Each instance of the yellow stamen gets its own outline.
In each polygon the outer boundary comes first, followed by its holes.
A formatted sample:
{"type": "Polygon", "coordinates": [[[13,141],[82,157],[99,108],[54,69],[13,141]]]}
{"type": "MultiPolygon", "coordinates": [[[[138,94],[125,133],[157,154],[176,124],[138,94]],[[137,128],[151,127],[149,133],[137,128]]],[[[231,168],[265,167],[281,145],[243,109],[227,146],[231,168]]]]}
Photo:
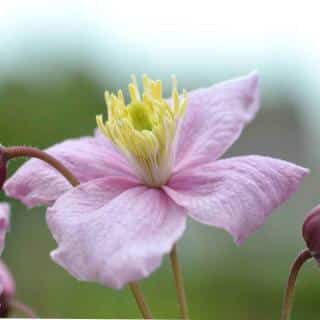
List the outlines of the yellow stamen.
{"type": "Polygon", "coordinates": [[[136,130],[142,131],[143,130],[152,130],[152,124],[149,117],[149,113],[147,108],[142,104],[138,102],[134,103],[131,103],[128,107],[129,117],[133,126],[136,130]]]}
{"type": "Polygon", "coordinates": [[[108,120],[104,122],[102,116],[97,116],[97,124],[102,133],[124,154],[133,165],[144,182],[149,186],[158,187],[166,182],[170,174],[174,156],[174,142],[178,123],[185,111],[187,103],[186,91],[184,89],[181,101],[178,92],[176,79],[173,76],[172,102],[171,106],[162,96],[162,84],[159,80],[153,81],[144,74],[142,78],[143,88],[143,92],[141,96],[140,94],[136,78],[132,75],[132,81],[128,87],[131,101],[127,106],[121,90],[118,91],[117,96],[106,92],[105,97],[108,113],[108,120]]]}

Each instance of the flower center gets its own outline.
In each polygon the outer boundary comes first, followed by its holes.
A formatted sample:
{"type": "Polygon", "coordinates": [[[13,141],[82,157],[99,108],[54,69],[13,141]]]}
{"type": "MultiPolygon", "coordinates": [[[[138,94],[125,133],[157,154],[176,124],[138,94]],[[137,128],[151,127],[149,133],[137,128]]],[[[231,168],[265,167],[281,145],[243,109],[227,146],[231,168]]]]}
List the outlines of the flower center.
{"type": "Polygon", "coordinates": [[[152,131],[152,123],[150,118],[148,112],[147,108],[144,105],[140,103],[133,103],[129,105],[128,104],[128,109],[129,117],[134,128],[135,129],[140,131],[147,130],[152,131]]]}
{"type": "Polygon", "coordinates": [[[185,111],[187,102],[186,97],[186,92],[184,89],[182,99],[179,98],[176,79],[173,77],[172,103],[170,104],[162,98],[162,85],[161,81],[154,81],[143,75],[143,93],[141,97],[135,76],[132,76],[132,82],[128,85],[131,101],[127,106],[121,90],[119,90],[117,95],[105,93],[108,115],[108,120],[104,123],[102,115],[97,116],[97,125],[104,134],[127,158],[145,184],[154,187],[158,187],[166,183],[170,175],[175,155],[175,141],[176,133],[179,122],[185,111]]]}

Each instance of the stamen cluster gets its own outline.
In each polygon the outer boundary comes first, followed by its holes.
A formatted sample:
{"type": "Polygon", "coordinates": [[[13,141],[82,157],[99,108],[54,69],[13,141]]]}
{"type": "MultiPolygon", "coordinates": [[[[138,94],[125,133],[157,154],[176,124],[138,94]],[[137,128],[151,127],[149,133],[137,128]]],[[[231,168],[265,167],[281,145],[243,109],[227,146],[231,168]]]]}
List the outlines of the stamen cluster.
{"type": "Polygon", "coordinates": [[[183,115],[185,111],[187,102],[185,89],[181,100],[179,97],[176,80],[173,76],[172,102],[171,105],[162,97],[162,85],[161,81],[154,81],[144,75],[142,80],[143,84],[143,92],[141,97],[137,83],[136,78],[132,75],[132,82],[128,85],[131,100],[130,104],[126,104],[122,91],[119,90],[117,96],[106,91],[105,96],[108,114],[108,120],[104,123],[102,115],[97,116],[97,123],[99,128],[105,135],[127,158],[134,167],[141,179],[148,185],[154,187],[158,187],[164,184],[170,175],[174,157],[174,144],[179,120],[183,115]]]}

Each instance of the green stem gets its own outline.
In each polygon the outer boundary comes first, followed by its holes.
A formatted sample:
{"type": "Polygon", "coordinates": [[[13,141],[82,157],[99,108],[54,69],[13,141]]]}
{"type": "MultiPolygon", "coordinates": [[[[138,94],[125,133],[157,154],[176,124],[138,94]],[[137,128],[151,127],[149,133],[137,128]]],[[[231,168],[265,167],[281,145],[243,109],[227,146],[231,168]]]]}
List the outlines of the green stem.
{"type": "Polygon", "coordinates": [[[172,267],[173,272],[176,291],[177,297],[179,304],[180,313],[181,319],[189,319],[188,308],[185,291],[181,267],[180,266],[178,258],[176,245],[175,244],[170,254],[171,265],[172,267]]]}
{"type": "Polygon", "coordinates": [[[135,298],[137,304],[142,315],[144,319],[152,319],[152,315],[145,301],[141,290],[138,283],[137,282],[133,282],[128,284],[135,298]]]}

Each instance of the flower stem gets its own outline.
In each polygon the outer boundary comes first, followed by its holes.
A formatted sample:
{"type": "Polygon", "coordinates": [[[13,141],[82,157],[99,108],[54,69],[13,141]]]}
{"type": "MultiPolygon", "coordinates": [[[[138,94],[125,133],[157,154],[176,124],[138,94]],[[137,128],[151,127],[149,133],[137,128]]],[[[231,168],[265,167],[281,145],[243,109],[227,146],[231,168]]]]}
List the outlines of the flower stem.
{"type": "Polygon", "coordinates": [[[294,295],[294,291],[297,277],[300,270],[303,264],[312,257],[311,253],[308,249],[304,249],[296,258],[291,266],[287,283],[285,291],[283,303],[282,308],[281,320],[289,320],[292,308],[293,301],[294,295]]]}
{"type": "Polygon", "coordinates": [[[9,304],[10,308],[14,309],[23,314],[27,317],[30,318],[38,318],[38,317],[32,309],[28,306],[17,300],[11,300],[9,304]]]}
{"type": "MultiPolygon", "coordinates": [[[[19,146],[10,147],[4,148],[5,159],[8,160],[19,157],[37,158],[45,162],[55,169],[66,178],[67,181],[74,187],[78,186],[80,183],[76,177],[58,160],[52,156],[47,153],[43,151],[33,147],[19,146]]],[[[137,282],[133,282],[129,284],[129,285],[134,296],[142,316],[146,319],[151,319],[152,317],[150,312],[144,300],[143,294],[137,282]]]]}
{"type": "Polygon", "coordinates": [[[179,303],[180,313],[181,319],[189,319],[187,302],[186,297],[183,280],[182,271],[178,260],[177,249],[175,244],[170,254],[170,259],[173,272],[176,291],[177,297],[179,303]]]}
{"type": "Polygon", "coordinates": [[[147,304],[146,303],[144,299],[143,295],[138,283],[134,282],[128,284],[135,298],[137,304],[142,315],[144,319],[152,319],[152,316],[147,304]]]}
{"type": "Polygon", "coordinates": [[[68,180],[72,186],[76,186],[80,184],[77,178],[59,161],[47,153],[36,148],[31,147],[19,146],[14,147],[8,147],[4,149],[5,158],[8,160],[19,157],[37,158],[47,163],[54,168],[68,180]]]}

